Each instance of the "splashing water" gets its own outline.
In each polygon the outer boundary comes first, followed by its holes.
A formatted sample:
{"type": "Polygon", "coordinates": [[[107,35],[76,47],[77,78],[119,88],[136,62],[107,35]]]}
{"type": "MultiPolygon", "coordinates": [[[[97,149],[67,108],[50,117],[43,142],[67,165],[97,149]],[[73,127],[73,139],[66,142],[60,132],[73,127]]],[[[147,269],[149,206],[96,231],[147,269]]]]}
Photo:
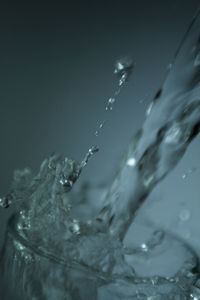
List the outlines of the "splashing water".
{"type": "Polygon", "coordinates": [[[81,164],[82,167],[86,166],[86,165],[91,157],[100,150],[99,149],[97,146],[94,146],[90,148],[87,153],[84,159],[81,164]]]}
{"type": "MultiPolygon", "coordinates": [[[[114,74],[116,74],[118,79],[118,87],[115,91],[113,96],[108,99],[105,109],[108,112],[113,110],[115,102],[121,91],[124,85],[128,80],[133,70],[134,66],[134,65],[131,59],[126,57],[121,59],[116,62],[115,67],[114,74]]],[[[98,128],[95,132],[95,136],[98,137],[102,130],[106,122],[105,120],[102,122],[101,122],[98,128]]]]}
{"type": "MultiPolygon", "coordinates": [[[[120,93],[123,86],[126,83],[132,72],[133,66],[133,61],[128,58],[124,58],[116,62],[115,67],[114,74],[117,74],[118,80],[118,84],[120,88],[117,89],[114,93],[114,97],[110,98],[107,102],[105,110],[108,111],[112,111],[116,98],[120,93]]],[[[86,166],[88,162],[91,157],[92,156],[99,151],[99,147],[95,146],[92,146],[88,151],[82,163],[82,168],[86,166]]],[[[100,123],[100,124],[95,132],[95,136],[98,137],[102,131],[103,128],[106,122],[106,120],[105,120],[100,123]]]]}
{"type": "MultiPolygon", "coordinates": [[[[191,249],[179,240],[158,230],[149,233],[149,239],[145,239],[139,246],[129,247],[125,244],[126,234],[130,226],[135,219],[136,213],[152,190],[175,166],[180,160],[193,138],[198,134],[200,127],[200,115],[199,58],[200,42],[199,38],[200,14],[193,21],[177,53],[175,60],[163,86],[156,95],[147,112],[147,117],[142,129],[138,131],[123,159],[120,170],[107,190],[103,199],[98,208],[87,199],[82,203],[70,196],[69,192],[80,175],[82,169],[93,155],[98,151],[98,147],[94,146],[90,148],[81,164],[62,156],[54,155],[44,161],[37,176],[33,176],[31,170],[15,171],[12,189],[11,193],[0,200],[0,206],[7,208],[12,201],[15,206],[16,214],[10,221],[6,245],[2,256],[3,264],[0,276],[3,283],[3,295],[13,291],[14,299],[39,299],[43,300],[64,299],[83,300],[146,299],[150,300],[171,299],[200,299],[200,286],[198,281],[197,258],[191,249]],[[10,280],[16,277],[18,273],[22,274],[16,286],[16,280],[10,280]],[[85,207],[78,213],[81,205],[85,207]],[[175,269],[168,268],[175,265],[175,269]],[[90,289],[85,288],[90,285],[90,289]]],[[[129,60],[122,59],[116,63],[115,72],[119,80],[118,87],[113,97],[108,100],[107,111],[112,110],[115,100],[133,70],[133,63],[129,60]]],[[[185,220],[189,216],[182,212],[180,218],[185,220]]]]}

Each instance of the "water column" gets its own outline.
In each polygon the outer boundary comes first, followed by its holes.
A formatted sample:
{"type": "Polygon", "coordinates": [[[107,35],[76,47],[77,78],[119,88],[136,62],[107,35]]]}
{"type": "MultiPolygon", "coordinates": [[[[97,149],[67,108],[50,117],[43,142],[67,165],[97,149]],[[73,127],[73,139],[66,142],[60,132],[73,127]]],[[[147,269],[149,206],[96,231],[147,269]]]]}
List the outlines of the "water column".
{"type": "Polygon", "coordinates": [[[165,177],[176,165],[183,155],[192,139],[199,133],[200,117],[200,99],[199,95],[200,91],[199,81],[200,63],[200,15],[198,13],[193,20],[176,54],[170,70],[162,87],[155,96],[147,111],[147,116],[143,126],[138,132],[132,141],[126,154],[116,177],[111,185],[105,198],[105,203],[97,219],[97,223],[102,224],[102,229],[104,226],[109,227],[110,233],[123,237],[133,220],[136,212],[157,183],[165,177]]]}

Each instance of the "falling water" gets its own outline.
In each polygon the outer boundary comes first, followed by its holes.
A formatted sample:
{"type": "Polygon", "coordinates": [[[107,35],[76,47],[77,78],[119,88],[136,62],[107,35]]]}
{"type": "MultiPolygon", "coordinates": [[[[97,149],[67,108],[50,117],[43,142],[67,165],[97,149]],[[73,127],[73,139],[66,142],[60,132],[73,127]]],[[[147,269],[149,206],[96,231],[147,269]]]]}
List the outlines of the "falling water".
{"type": "MultiPolygon", "coordinates": [[[[74,201],[68,193],[92,155],[98,151],[98,147],[92,146],[80,164],[70,159],[57,155],[53,155],[42,163],[39,174],[34,176],[30,170],[15,171],[12,189],[8,195],[0,200],[1,207],[7,208],[12,202],[15,206],[16,214],[10,221],[7,241],[4,251],[2,281],[7,283],[19,273],[23,274],[17,284],[12,281],[9,288],[15,292],[15,299],[81,299],[85,300],[91,298],[100,300],[125,299],[146,299],[150,300],[171,299],[200,299],[200,288],[197,271],[194,269],[197,263],[197,258],[191,249],[178,240],[158,230],[150,233],[148,239],[138,247],[131,249],[123,243],[126,234],[135,217],[138,210],[152,190],[176,165],[182,157],[191,141],[199,133],[200,123],[199,51],[200,47],[199,32],[200,24],[200,14],[193,21],[177,53],[174,61],[162,88],[157,93],[147,111],[147,116],[143,126],[137,133],[125,155],[118,173],[109,187],[99,208],[95,210],[86,199],[84,205],[87,218],[83,218],[84,213],[78,215],[79,200],[74,201]],[[165,254],[180,261],[179,269],[168,274],[163,274],[157,259],[161,256],[163,264],[167,260],[165,254]],[[64,267],[55,269],[55,263],[64,267]],[[90,289],[85,289],[89,283],[90,289]],[[13,260],[11,265],[11,256],[13,260]]],[[[118,78],[118,88],[106,104],[106,111],[111,111],[122,88],[132,72],[133,66],[132,62],[123,59],[116,63],[115,73],[118,78]]],[[[190,217],[183,212],[179,218],[184,219],[190,217]]],[[[96,137],[103,126],[101,121],[96,137]]]]}

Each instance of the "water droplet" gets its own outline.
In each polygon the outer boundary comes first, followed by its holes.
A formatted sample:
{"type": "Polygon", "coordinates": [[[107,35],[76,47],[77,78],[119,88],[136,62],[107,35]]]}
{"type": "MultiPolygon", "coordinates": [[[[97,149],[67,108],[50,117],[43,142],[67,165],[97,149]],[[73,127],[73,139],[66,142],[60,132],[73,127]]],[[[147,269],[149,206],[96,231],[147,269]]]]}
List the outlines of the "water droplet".
{"type": "Polygon", "coordinates": [[[142,243],[141,246],[142,251],[147,252],[148,250],[148,246],[144,243],[142,243]]]}
{"type": "Polygon", "coordinates": [[[99,151],[99,148],[96,146],[92,146],[88,151],[86,154],[86,155],[81,164],[81,166],[82,168],[86,166],[89,160],[93,155],[99,151]]]}
{"type": "Polygon", "coordinates": [[[136,164],[136,159],[133,157],[129,158],[127,161],[127,165],[131,167],[134,167],[136,164]]]}
{"type": "Polygon", "coordinates": [[[99,126],[97,131],[96,129],[95,136],[99,136],[99,135],[105,124],[105,119],[99,126]]]}
{"type": "Polygon", "coordinates": [[[115,67],[114,74],[116,74],[119,78],[119,86],[121,86],[127,81],[131,74],[134,66],[133,61],[129,58],[126,57],[122,58],[116,62],[115,67]]]}
{"type": "Polygon", "coordinates": [[[196,171],[198,169],[195,167],[191,168],[189,170],[182,174],[182,178],[185,179],[190,175],[196,171]]]}
{"type": "Polygon", "coordinates": [[[73,184],[73,181],[71,180],[69,180],[65,178],[61,178],[59,181],[62,186],[69,188],[71,188],[73,184]]]}
{"type": "Polygon", "coordinates": [[[108,110],[112,110],[113,109],[113,105],[115,102],[115,98],[110,98],[107,103],[106,108],[107,112],[108,110]]]}

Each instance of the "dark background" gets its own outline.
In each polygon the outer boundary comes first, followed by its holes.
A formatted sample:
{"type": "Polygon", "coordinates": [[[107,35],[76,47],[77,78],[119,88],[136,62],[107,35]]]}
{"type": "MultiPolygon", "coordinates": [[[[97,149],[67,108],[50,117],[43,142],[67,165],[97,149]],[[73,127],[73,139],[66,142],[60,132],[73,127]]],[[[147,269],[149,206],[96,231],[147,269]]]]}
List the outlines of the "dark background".
{"type": "MultiPolygon", "coordinates": [[[[0,133],[0,192],[2,196],[8,192],[14,169],[28,166],[37,172],[42,160],[54,151],[68,156],[80,161],[92,144],[100,145],[100,151],[85,169],[77,185],[86,180],[96,183],[107,181],[114,173],[118,166],[120,157],[126,149],[130,139],[143,123],[146,109],[152,97],[164,80],[169,65],[180,42],[188,26],[200,3],[198,0],[173,0],[163,1],[159,0],[105,1],[38,1],[2,1],[0,5],[0,133]],[[117,101],[112,113],[108,114],[106,127],[98,139],[94,135],[97,125],[103,119],[106,102],[116,88],[117,82],[113,73],[115,60],[126,55],[131,56],[136,64],[133,75],[117,101]]],[[[200,244],[198,237],[200,232],[198,220],[200,211],[199,196],[199,175],[198,170],[184,181],[181,176],[192,166],[200,167],[199,157],[200,143],[197,137],[176,170],[154,191],[144,208],[144,212],[156,222],[185,237],[190,238],[190,242],[196,247],[200,244]],[[182,209],[187,210],[189,217],[184,222],[180,216],[182,209]]],[[[6,222],[9,211],[0,210],[1,246],[6,222]]]]}

